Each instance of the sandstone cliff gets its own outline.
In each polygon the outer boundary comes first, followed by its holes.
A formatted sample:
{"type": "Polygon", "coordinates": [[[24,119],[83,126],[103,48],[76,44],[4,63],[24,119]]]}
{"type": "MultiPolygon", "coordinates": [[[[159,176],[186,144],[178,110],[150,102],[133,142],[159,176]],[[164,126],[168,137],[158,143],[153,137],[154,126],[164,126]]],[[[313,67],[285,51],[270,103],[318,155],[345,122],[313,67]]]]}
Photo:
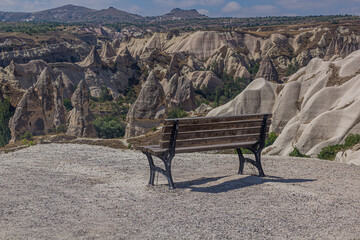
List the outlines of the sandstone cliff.
{"type": "Polygon", "coordinates": [[[167,115],[167,110],[168,108],[164,91],[162,86],[156,78],[153,70],[149,75],[141,90],[137,99],[132,105],[126,117],[128,122],[129,122],[126,129],[125,137],[130,137],[142,134],[148,132],[153,126],[158,126],[167,115]]]}
{"type": "Polygon", "coordinates": [[[74,108],[70,112],[69,119],[69,123],[67,133],[68,135],[72,135],[80,137],[97,137],[96,132],[92,122],[95,119],[89,108],[90,98],[88,88],[85,81],[83,79],[79,84],[73,95],[71,99],[72,104],[74,108]]]}
{"type": "Polygon", "coordinates": [[[296,147],[303,153],[309,155],[317,155],[323,147],[341,143],[349,133],[360,133],[360,80],[360,68],[358,62],[360,58],[360,51],[356,51],[344,59],[338,59],[332,62],[316,58],[311,61],[307,66],[301,69],[289,79],[288,83],[278,84],[267,82],[263,79],[257,79],[250,84],[245,91],[232,101],[210,112],[208,116],[250,113],[273,113],[272,124],[272,131],[280,134],[275,143],[265,151],[269,154],[287,155],[296,147]]]}

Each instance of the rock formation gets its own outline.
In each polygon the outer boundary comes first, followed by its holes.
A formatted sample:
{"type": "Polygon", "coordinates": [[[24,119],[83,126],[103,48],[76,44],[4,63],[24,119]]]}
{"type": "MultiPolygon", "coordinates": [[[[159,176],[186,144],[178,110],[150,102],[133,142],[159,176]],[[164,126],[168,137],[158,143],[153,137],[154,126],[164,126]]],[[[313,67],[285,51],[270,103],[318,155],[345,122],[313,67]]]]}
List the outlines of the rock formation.
{"type": "Polygon", "coordinates": [[[195,71],[187,74],[186,76],[193,85],[195,89],[204,89],[206,88],[211,91],[214,91],[216,87],[221,87],[223,84],[221,80],[211,71],[195,71]]]}
{"type": "Polygon", "coordinates": [[[359,166],[360,166],[360,144],[357,144],[351,149],[344,151],[338,152],[338,154],[336,156],[335,161],[338,162],[352,164],[359,166]]]}
{"type": "Polygon", "coordinates": [[[277,82],[281,82],[279,80],[277,71],[273,64],[271,60],[268,56],[265,56],[261,62],[260,65],[259,69],[255,77],[256,78],[263,78],[269,81],[277,82]]]}
{"type": "Polygon", "coordinates": [[[70,112],[69,119],[69,123],[67,133],[68,135],[72,135],[80,137],[97,137],[96,132],[92,122],[95,119],[89,108],[90,98],[89,91],[86,83],[83,79],[79,84],[73,95],[71,99],[72,104],[74,108],[70,112]]]}
{"type": "Polygon", "coordinates": [[[194,110],[196,106],[195,95],[194,89],[192,83],[185,77],[183,76],[179,77],[176,73],[168,82],[166,79],[164,84],[163,82],[164,90],[169,108],[175,108],[179,107],[183,109],[184,110],[189,111],[194,110]]]}
{"type": "Polygon", "coordinates": [[[275,83],[269,82],[262,78],[255,80],[241,93],[234,99],[226,104],[217,108],[216,108],[209,112],[208,116],[214,116],[237,115],[242,114],[265,113],[271,113],[276,100],[276,91],[277,87],[275,83]]]}
{"type": "Polygon", "coordinates": [[[106,42],[104,45],[100,55],[101,59],[108,59],[113,57],[117,55],[116,54],[111,44],[112,43],[106,42]]]}
{"type": "Polygon", "coordinates": [[[341,143],[349,133],[360,133],[360,83],[359,79],[360,73],[360,51],[356,51],[344,59],[338,59],[333,62],[327,62],[318,58],[313,59],[306,67],[301,69],[289,79],[287,84],[277,84],[268,82],[263,79],[257,79],[250,84],[247,89],[232,101],[210,112],[209,116],[250,113],[273,113],[272,122],[272,130],[280,134],[275,143],[265,151],[269,154],[287,155],[296,147],[304,154],[315,156],[320,152],[323,147],[341,143]]]}
{"type": "Polygon", "coordinates": [[[78,64],[82,67],[89,68],[99,68],[103,66],[103,64],[101,58],[96,49],[96,47],[93,47],[93,48],[88,56],[80,63],[78,64]]]}
{"type": "Polygon", "coordinates": [[[132,105],[126,117],[128,122],[129,122],[126,129],[125,137],[130,137],[142,134],[148,132],[153,126],[158,126],[167,115],[167,108],[166,97],[162,85],[158,81],[155,76],[154,71],[151,71],[145,83],[144,83],[137,99],[132,105]]]}
{"type": "Polygon", "coordinates": [[[55,88],[57,87],[53,83],[55,76],[54,72],[48,67],[43,70],[34,86],[29,88],[24,95],[17,106],[14,115],[11,119],[9,125],[13,141],[17,140],[23,134],[28,131],[36,135],[43,135],[47,133],[52,132],[59,122],[63,122],[65,112],[58,111],[55,115],[56,109],[60,109],[59,105],[63,106],[62,100],[55,97],[57,93],[62,90],[55,88]]]}

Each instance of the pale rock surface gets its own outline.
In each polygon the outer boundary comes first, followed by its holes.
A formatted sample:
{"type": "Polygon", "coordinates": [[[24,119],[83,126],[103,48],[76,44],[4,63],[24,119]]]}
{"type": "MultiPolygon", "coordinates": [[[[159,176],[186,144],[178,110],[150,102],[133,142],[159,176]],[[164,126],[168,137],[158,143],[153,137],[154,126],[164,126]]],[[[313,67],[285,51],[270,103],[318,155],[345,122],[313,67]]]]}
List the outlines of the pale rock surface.
{"type": "Polygon", "coordinates": [[[72,135],[80,137],[95,137],[97,136],[93,123],[94,117],[89,108],[90,98],[88,88],[86,83],[83,79],[79,84],[73,95],[71,99],[72,104],[74,108],[70,112],[69,117],[69,121],[67,133],[68,135],[72,135]]]}
{"type": "Polygon", "coordinates": [[[360,166],[360,144],[358,144],[351,149],[341,152],[339,152],[336,156],[335,161],[338,162],[352,164],[359,166],[360,166]]]}
{"type": "Polygon", "coordinates": [[[14,115],[10,121],[9,126],[12,136],[12,141],[17,140],[19,136],[28,131],[36,135],[42,135],[53,131],[55,127],[64,122],[65,112],[60,109],[63,108],[62,98],[58,96],[59,91],[61,91],[53,82],[55,79],[55,73],[48,67],[43,70],[34,86],[29,88],[24,95],[17,106],[14,115]]]}
{"type": "Polygon", "coordinates": [[[223,83],[212,71],[195,71],[188,73],[186,76],[192,83],[195,89],[202,89],[206,88],[211,91],[214,91],[216,87],[220,87],[224,84],[223,83]]]}
{"type": "Polygon", "coordinates": [[[167,105],[166,98],[163,87],[155,77],[155,72],[151,71],[147,79],[143,85],[138,97],[136,101],[131,106],[126,118],[128,122],[126,129],[125,137],[131,137],[139,135],[148,132],[151,128],[160,124],[162,120],[166,118],[168,106],[167,105]]]}
{"type": "Polygon", "coordinates": [[[318,58],[313,59],[309,64],[290,77],[287,83],[281,85],[273,83],[270,88],[263,78],[254,81],[240,94],[232,101],[211,111],[208,115],[213,116],[230,115],[250,113],[273,113],[271,130],[280,134],[274,144],[264,151],[270,154],[288,155],[296,146],[303,154],[315,156],[320,152],[323,147],[341,143],[349,133],[360,133],[360,88],[360,77],[358,63],[360,51],[356,51],[344,59],[339,59],[334,62],[327,62],[318,58]],[[252,97],[245,97],[254,95],[254,88],[256,89],[258,102],[252,97]]]}
{"type": "Polygon", "coordinates": [[[196,106],[196,102],[194,89],[192,83],[185,77],[183,76],[179,77],[176,73],[170,80],[166,80],[166,79],[162,82],[164,90],[166,96],[166,100],[169,108],[174,108],[181,107],[183,110],[188,111],[194,110],[196,106]]]}
{"type": "Polygon", "coordinates": [[[277,97],[276,92],[277,85],[262,78],[255,80],[241,93],[233,100],[224,105],[214,109],[209,112],[207,116],[217,116],[238,115],[242,114],[265,113],[272,113],[273,109],[277,97]]]}
{"type": "Polygon", "coordinates": [[[79,66],[87,68],[100,68],[103,64],[100,56],[95,47],[94,46],[89,54],[83,61],[79,63],[79,66]]]}
{"type": "Polygon", "coordinates": [[[106,42],[104,45],[100,55],[101,59],[108,59],[113,57],[117,55],[116,54],[110,42],[106,42]]]}
{"type": "Polygon", "coordinates": [[[277,82],[281,82],[279,80],[277,71],[272,61],[269,56],[265,56],[262,60],[258,71],[255,77],[256,78],[263,78],[269,81],[277,82]]]}

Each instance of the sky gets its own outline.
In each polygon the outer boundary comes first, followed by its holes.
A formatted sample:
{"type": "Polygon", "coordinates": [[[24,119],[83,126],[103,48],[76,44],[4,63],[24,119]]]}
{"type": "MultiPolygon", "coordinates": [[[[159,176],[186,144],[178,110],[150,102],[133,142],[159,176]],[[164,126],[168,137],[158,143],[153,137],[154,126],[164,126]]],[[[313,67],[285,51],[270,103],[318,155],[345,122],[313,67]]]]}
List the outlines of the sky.
{"type": "Polygon", "coordinates": [[[161,15],[168,12],[173,8],[196,9],[201,13],[211,17],[243,17],[266,16],[297,16],[318,15],[343,14],[360,15],[360,0],[0,0],[0,11],[6,11],[29,12],[53,8],[68,4],[72,4],[95,9],[104,9],[111,6],[121,10],[145,16],[152,16],[161,15]]]}

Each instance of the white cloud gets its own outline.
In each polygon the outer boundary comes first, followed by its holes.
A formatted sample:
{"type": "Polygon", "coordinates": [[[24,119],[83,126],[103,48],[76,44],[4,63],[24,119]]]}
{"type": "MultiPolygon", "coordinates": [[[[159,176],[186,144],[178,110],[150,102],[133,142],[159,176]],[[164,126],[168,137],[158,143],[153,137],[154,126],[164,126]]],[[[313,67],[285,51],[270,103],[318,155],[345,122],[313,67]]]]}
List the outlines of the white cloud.
{"type": "Polygon", "coordinates": [[[229,12],[227,13],[232,12],[238,11],[242,8],[241,7],[237,2],[233,1],[228,3],[222,8],[223,13],[224,12],[229,12]]]}
{"type": "MultiPolygon", "coordinates": [[[[284,8],[289,9],[301,9],[310,10],[316,8],[327,8],[337,4],[338,2],[338,0],[324,0],[320,1],[306,0],[279,0],[275,3],[278,5],[284,8]]],[[[348,2],[348,0],[344,0],[344,3],[348,2]]]]}
{"type": "Polygon", "coordinates": [[[261,14],[271,14],[269,15],[276,13],[278,9],[278,8],[272,5],[257,5],[252,8],[254,11],[255,12],[261,14]]]}
{"type": "Polygon", "coordinates": [[[209,11],[205,9],[200,9],[196,11],[200,12],[199,13],[204,15],[209,16],[209,11]]]}

